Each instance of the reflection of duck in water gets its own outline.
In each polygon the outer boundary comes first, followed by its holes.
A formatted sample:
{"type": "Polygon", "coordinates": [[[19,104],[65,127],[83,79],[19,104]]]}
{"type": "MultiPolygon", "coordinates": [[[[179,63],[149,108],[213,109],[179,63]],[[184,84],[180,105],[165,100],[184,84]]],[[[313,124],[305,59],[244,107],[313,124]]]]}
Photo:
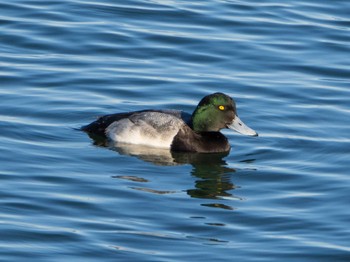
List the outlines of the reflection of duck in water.
{"type": "Polygon", "coordinates": [[[226,198],[233,198],[237,199],[237,197],[232,195],[231,191],[236,188],[232,181],[233,173],[237,171],[233,168],[230,168],[226,162],[223,158],[229,154],[198,154],[202,156],[193,163],[191,163],[193,167],[191,173],[196,179],[194,188],[185,190],[188,195],[194,198],[211,199],[212,203],[201,204],[205,206],[214,207],[232,210],[233,209],[230,205],[224,204],[220,201],[226,198]]]}
{"type": "MultiPolygon", "coordinates": [[[[188,164],[192,165],[191,175],[195,178],[194,187],[191,185],[186,191],[188,195],[194,198],[210,199],[210,202],[201,204],[205,206],[233,210],[230,199],[242,199],[239,197],[232,195],[232,190],[237,188],[232,181],[233,173],[237,171],[233,168],[230,168],[224,158],[230,153],[228,152],[207,154],[191,152],[174,152],[167,149],[129,144],[117,143],[111,143],[105,138],[91,136],[94,140],[95,145],[108,148],[121,154],[136,157],[144,161],[163,166],[170,166],[188,164]]],[[[161,189],[156,189],[149,185],[140,187],[130,187],[133,189],[161,195],[166,194],[176,193],[178,192],[161,189]]],[[[125,174],[114,176],[115,178],[131,180],[136,183],[146,183],[151,182],[147,176],[143,177],[125,174]]]]}
{"type": "MultiPolygon", "coordinates": [[[[224,159],[228,154],[228,152],[207,154],[188,152],[172,152],[167,149],[147,147],[143,146],[126,144],[112,144],[108,148],[122,155],[127,155],[136,157],[144,161],[152,163],[156,165],[168,166],[188,164],[192,165],[191,175],[195,178],[194,187],[191,185],[185,190],[189,196],[195,198],[210,199],[210,202],[201,204],[205,206],[233,210],[230,199],[242,199],[239,197],[232,195],[232,190],[237,188],[232,181],[233,173],[237,171],[233,168],[230,168],[224,159]]],[[[149,185],[150,179],[146,176],[137,176],[125,174],[114,176],[114,178],[131,180],[136,183],[142,183],[142,186],[130,187],[135,190],[140,190],[150,193],[162,195],[166,194],[179,193],[175,191],[164,190],[167,186],[156,189],[149,185]]],[[[100,146],[109,146],[106,144],[100,144],[100,146]]]]}
{"type": "Polygon", "coordinates": [[[133,112],[113,114],[101,117],[90,124],[82,127],[82,130],[93,136],[98,136],[117,143],[124,143],[171,149],[170,151],[211,153],[218,152],[227,152],[231,149],[227,139],[219,130],[226,128],[232,129],[246,135],[257,136],[257,133],[242,122],[237,115],[235,103],[230,97],[222,93],[214,93],[203,98],[198,105],[192,115],[180,111],[170,110],[148,110],[133,112]]]}
{"type": "MultiPolygon", "coordinates": [[[[228,152],[222,153],[215,153],[207,154],[188,152],[172,152],[166,149],[156,148],[152,148],[143,146],[126,144],[119,144],[114,147],[110,147],[113,151],[117,151],[119,154],[133,156],[144,161],[159,165],[165,166],[189,164],[192,165],[191,175],[196,178],[195,183],[195,187],[186,190],[187,194],[194,198],[212,199],[218,201],[223,198],[232,196],[233,195],[229,192],[237,187],[231,182],[232,175],[235,171],[235,169],[228,167],[228,165],[224,159],[228,154],[228,152]]],[[[157,190],[146,187],[135,188],[136,189],[158,194],[166,194],[170,192],[166,190],[157,190]]],[[[123,176],[117,176],[117,178],[133,180],[134,181],[148,181],[145,177],[123,176]]],[[[225,208],[221,203],[215,203],[215,207],[225,208]]]]}

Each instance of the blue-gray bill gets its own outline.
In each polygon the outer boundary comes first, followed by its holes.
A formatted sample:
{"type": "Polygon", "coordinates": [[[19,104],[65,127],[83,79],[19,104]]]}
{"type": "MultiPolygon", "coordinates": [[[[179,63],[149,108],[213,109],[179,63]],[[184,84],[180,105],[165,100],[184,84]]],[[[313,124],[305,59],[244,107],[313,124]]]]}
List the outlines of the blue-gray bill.
{"type": "Polygon", "coordinates": [[[242,122],[238,116],[236,114],[235,118],[232,123],[227,126],[228,128],[233,130],[239,133],[250,136],[258,136],[258,133],[252,129],[250,128],[242,122]]]}

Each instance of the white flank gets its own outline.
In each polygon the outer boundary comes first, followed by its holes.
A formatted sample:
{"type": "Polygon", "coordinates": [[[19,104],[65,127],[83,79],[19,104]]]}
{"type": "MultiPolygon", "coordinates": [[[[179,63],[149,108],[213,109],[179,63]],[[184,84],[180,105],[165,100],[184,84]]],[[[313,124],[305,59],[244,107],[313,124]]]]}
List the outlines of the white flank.
{"type": "Polygon", "coordinates": [[[171,115],[159,112],[145,112],[133,116],[129,119],[125,119],[112,123],[106,130],[106,134],[108,138],[115,142],[133,144],[143,145],[160,148],[170,148],[172,142],[174,137],[184,123],[181,119],[171,115]]]}

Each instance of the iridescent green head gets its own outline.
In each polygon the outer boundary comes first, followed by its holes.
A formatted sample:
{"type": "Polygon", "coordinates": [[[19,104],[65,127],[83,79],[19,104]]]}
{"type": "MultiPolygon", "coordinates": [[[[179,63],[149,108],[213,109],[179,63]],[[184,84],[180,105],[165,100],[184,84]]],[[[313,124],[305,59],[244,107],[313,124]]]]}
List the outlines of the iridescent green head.
{"type": "Polygon", "coordinates": [[[192,115],[192,127],[194,131],[199,132],[217,132],[224,128],[229,128],[246,135],[255,136],[258,134],[255,131],[251,129],[242,122],[237,115],[235,103],[232,98],[222,93],[215,93],[204,97],[199,103],[192,115]]]}

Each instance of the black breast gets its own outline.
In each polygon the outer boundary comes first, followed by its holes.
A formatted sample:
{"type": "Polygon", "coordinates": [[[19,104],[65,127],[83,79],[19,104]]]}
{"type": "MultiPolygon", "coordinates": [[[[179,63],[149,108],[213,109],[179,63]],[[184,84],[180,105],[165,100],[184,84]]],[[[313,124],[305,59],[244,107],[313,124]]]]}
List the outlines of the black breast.
{"type": "Polygon", "coordinates": [[[190,127],[184,126],[178,133],[174,138],[173,142],[171,146],[171,150],[176,151],[189,152],[210,153],[227,152],[230,150],[230,146],[226,137],[222,133],[218,132],[205,132],[197,133],[193,131],[190,127]]]}

